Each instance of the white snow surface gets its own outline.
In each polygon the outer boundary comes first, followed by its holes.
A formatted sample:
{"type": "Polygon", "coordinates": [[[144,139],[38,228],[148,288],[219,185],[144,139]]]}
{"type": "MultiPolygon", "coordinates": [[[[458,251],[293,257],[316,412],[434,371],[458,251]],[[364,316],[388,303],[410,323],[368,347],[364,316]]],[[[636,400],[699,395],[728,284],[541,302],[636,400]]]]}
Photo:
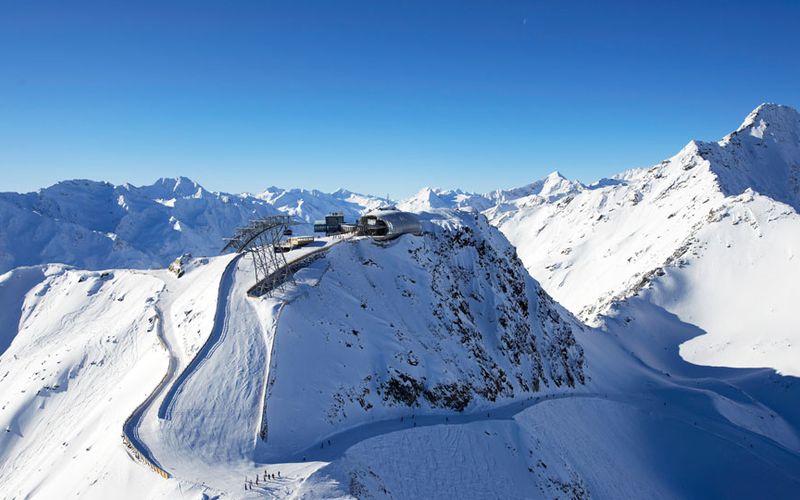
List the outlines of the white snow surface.
{"type": "Polygon", "coordinates": [[[283,190],[271,188],[257,196],[210,192],[190,179],[181,177],[173,179],[161,178],[152,185],[138,187],[127,184],[116,186],[108,183],[85,180],[64,181],[34,193],[0,193],[0,273],[16,267],[58,262],[89,269],[164,267],[181,254],[188,253],[197,256],[216,256],[234,228],[245,225],[255,217],[287,213],[304,223],[295,228],[298,233],[312,233],[311,223],[330,212],[344,212],[348,221],[355,220],[361,212],[388,203],[383,199],[340,190],[331,194],[313,190],[283,190]]]}
{"type": "Polygon", "coordinates": [[[511,240],[529,271],[555,299],[586,321],[599,322],[598,314],[606,313],[614,302],[629,297],[652,285],[657,290],[646,297],[709,333],[680,349],[687,360],[714,366],[771,367],[787,374],[800,375],[800,336],[793,299],[800,294],[800,267],[794,257],[800,250],[800,118],[798,112],[785,106],[765,104],[753,111],[738,130],[716,143],[692,141],[673,157],[649,168],[633,169],[548,202],[542,198],[496,205],[483,213],[511,240]]]}
{"type": "Polygon", "coordinates": [[[573,331],[582,328],[570,315],[552,301],[525,272],[510,244],[480,216],[445,213],[424,214],[425,237],[406,237],[382,245],[365,238],[335,247],[308,271],[324,275],[316,286],[303,289],[280,314],[267,397],[268,444],[292,452],[319,443],[342,430],[373,422],[409,417],[414,413],[441,414],[490,408],[545,388],[572,387],[583,380],[583,353],[575,343],[573,331]]]}
{"type": "Polygon", "coordinates": [[[378,244],[366,239],[326,239],[287,256],[293,261],[314,251],[324,252],[295,272],[293,281],[272,298],[249,299],[250,263],[231,255],[187,260],[182,278],[166,270],[83,271],[60,266],[22,267],[0,277],[3,317],[18,315],[18,330],[2,333],[9,344],[0,357],[0,489],[7,497],[156,498],[420,498],[753,497],[792,498],[800,481],[800,384],[771,370],[700,367],[681,360],[677,347],[704,332],[640,296],[617,303],[600,330],[586,327],[550,298],[526,272],[506,239],[479,214],[436,211],[422,215],[426,234],[378,244]],[[153,462],[170,474],[166,480],[129,457],[119,435],[130,414],[141,415],[131,430],[153,462]],[[261,481],[245,491],[244,479],[261,481]],[[281,477],[263,481],[264,471],[281,477]]]}
{"type": "Polygon", "coordinates": [[[8,498],[795,498],[800,482],[799,334],[793,308],[799,290],[798,112],[784,106],[762,105],[732,134],[715,144],[693,141],[672,158],[650,168],[631,170],[588,186],[554,175],[525,187],[482,195],[428,188],[400,206],[421,211],[425,234],[382,243],[360,238],[323,238],[286,256],[299,263],[291,281],[272,297],[250,298],[251,262],[235,256],[181,258],[182,277],[165,269],[131,269],[165,265],[194,245],[195,256],[218,253],[213,241],[254,214],[285,213],[310,221],[337,206],[349,216],[384,200],[345,193],[268,190],[261,198],[210,193],[187,179],[165,180],[143,188],[71,180],[33,194],[0,194],[0,256],[7,272],[0,276],[0,493],[8,498]],[[170,477],[166,480],[127,453],[122,430],[146,458],[170,477]],[[244,479],[261,480],[245,490],[244,479]],[[281,476],[263,481],[264,472],[281,476]]]}

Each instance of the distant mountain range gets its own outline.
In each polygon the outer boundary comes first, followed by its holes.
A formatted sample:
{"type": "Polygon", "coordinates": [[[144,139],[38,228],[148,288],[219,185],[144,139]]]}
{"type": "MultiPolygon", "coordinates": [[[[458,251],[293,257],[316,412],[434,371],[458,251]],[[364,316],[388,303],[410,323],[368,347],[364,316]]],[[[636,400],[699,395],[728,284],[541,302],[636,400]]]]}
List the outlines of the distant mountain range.
{"type": "MultiPolygon", "coordinates": [[[[783,326],[793,316],[792,283],[800,282],[800,268],[794,262],[800,236],[797,210],[800,206],[800,114],[790,107],[764,103],[749,114],[739,128],[718,142],[691,141],[675,156],[649,168],[633,169],[589,185],[569,180],[557,172],[523,187],[481,194],[427,187],[397,205],[401,209],[420,212],[446,208],[480,212],[511,241],[529,272],[561,303],[586,321],[593,321],[620,300],[652,287],[653,300],[711,331],[735,331],[741,342],[732,342],[709,357],[686,347],[686,354],[706,363],[761,363],[800,374],[791,364],[792,356],[800,356],[800,339],[783,326]],[[727,305],[739,309],[754,303],[768,299],[770,312],[756,310],[728,326],[731,317],[718,312],[727,305]],[[751,332],[769,325],[771,342],[758,344],[763,357],[748,355],[745,362],[735,352],[752,348],[756,338],[751,332]],[[712,306],[695,295],[724,277],[730,286],[702,293],[718,302],[712,306]]],[[[351,221],[365,211],[393,201],[343,190],[327,193],[315,190],[270,188],[254,194],[213,193],[187,178],[159,179],[153,185],[137,187],[82,180],[65,181],[31,194],[0,193],[0,273],[19,266],[58,262],[89,269],[163,267],[180,254],[217,255],[224,237],[253,217],[284,213],[304,222],[297,232],[311,232],[311,223],[332,211],[340,211],[351,221]]]]}
{"type": "Polygon", "coordinates": [[[224,235],[253,217],[287,213],[301,221],[300,230],[332,210],[351,218],[390,200],[340,190],[334,193],[270,187],[260,194],[211,193],[187,178],[163,179],[145,187],[70,180],[31,194],[0,194],[0,307],[0,486],[7,497],[192,498],[794,498],[800,481],[800,338],[795,311],[800,288],[800,190],[800,114],[785,106],[761,105],[732,133],[716,143],[692,141],[669,160],[586,185],[555,173],[521,188],[481,194],[426,188],[397,206],[417,213],[423,233],[377,242],[369,238],[326,238],[284,254],[292,263],[292,279],[270,296],[248,296],[253,278],[250,260],[218,253],[224,235]],[[184,252],[180,276],[163,266],[184,252]]]}
{"type": "MultiPolygon", "coordinates": [[[[251,218],[284,213],[310,224],[331,211],[343,211],[349,220],[356,218],[360,212],[387,203],[383,199],[340,190],[330,194],[317,191],[268,189],[256,195],[210,192],[187,177],[160,179],[151,185],[138,187],[127,184],[116,186],[108,183],[85,180],[64,181],[34,193],[0,193],[0,273],[19,266],[56,262],[89,269],[120,267],[140,268],[163,267],[182,253],[197,255],[217,255],[233,229],[246,224],[251,218]]],[[[310,232],[310,225],[298,228],[300,232],[310,232]]]]}

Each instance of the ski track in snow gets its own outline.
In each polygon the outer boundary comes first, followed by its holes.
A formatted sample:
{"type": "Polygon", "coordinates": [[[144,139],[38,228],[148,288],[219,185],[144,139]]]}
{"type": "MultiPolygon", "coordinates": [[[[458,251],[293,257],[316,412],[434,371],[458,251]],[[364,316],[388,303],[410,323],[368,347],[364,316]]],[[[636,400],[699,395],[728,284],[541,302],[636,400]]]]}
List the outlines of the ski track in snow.
{"type": "MultiPolygon", "coordinates": [[[[718,377],[721,372],[741,373],[743,371],[698,367],[705,375],[695,373],[694,377],[676,377],[669,385],[656,387],[650,392],[634,394],[582,391],[548,393],[513,402],[488,410],[478,409],[466,414],[432,415],[412,415],[397,419],[385,420],[359,425],[325,437],[316,445],[289,453],[270,453],[268,444],[262,447],[262,452],[252,466],[257,469],[291,463],[332,463],[342,458],[348,450],[361,443],[382,435],[418,428],[444,426],[449,428],[482,422],[510,421],[540,405],[570,398],[603,400],[635,407],[639,411],[657,414],[661,418],[672,419],[714,436],[755,456],[757,460],[779,468],[782,460],[792,460],[798,457],[798,453],[765,435],[743,427],[732,428],[721,423],[718,416],[706,416],[701,412],[692,412],[693,405],[683,406],[674,403],[686,398],[686,391],[693,392],[711,404],[722,394],[742,404],[759,405],[753,398],[739,388],[718,377]],[[750,443],[749,450],[744,443],[750,443]],[[753,443],[760,445],[753,448],[753,443]]],[[[260,485],[258,491],[275,494],[284,494],[295,489],[302,478],[289,476],[275,482],[260,485]]],[[[215,320],[215,329],[228,327],[233,287],[229,284],[221,288],[222,296],[219,301],[226,313],[220,327],[215,320]]],[[[632,356],[642,369],[656,376],[663,377],[661,372],[637,356],[632,356]]],[[[257,439],[257,429],[248,429],[253,439],[257,439]]],[[[679,357],[674,356],[673,363],[686,364],[679,357]]],[[[273,335],[280,315],[276,315],[272,329],[273,335]]],[[[266,390],[269,373],[261,387],[266,390]]],[[[216,343],[224,342],[224,335],[220,335],[216,343]]],[[[204,358],[211,356],[216,350],[205,353],[204,358]]],[[[768,373],[762,370],[750,370],[754,373],[768,373]]],[[[262,405],[260,416],[265,416],[262,405]]],[[[265,403],[262,390],[261,402],[265,403]]],[[[272,362],[266,361],[268,367],[272,362]]]]}
{"type": "MultiPolygon", "coordinates": [[[[492,400],[470,399],[463,414],[414,397],[410,403],[378,397],[387,377],[419,375],[429,389],[442,372],[459,383],[467,371],[448,372],[454,353],[441,345],[431,319],[401,324],[401,317],[432,298],[414,266],[433,257],[394,242],[375,253],[357,247],[346,263],[329,254],[325,269],[308,268],[298,294],[281,300],[250,299],[240,255],[202,275],[216,280],[207,295],[188,291],[196,282],[157,271],[98,273],[40,268],[15,269],[0,286],[0,320],[0,351],[14,352],[0,362],[21,372],[18,377],[2,375],[6,431],[0,475],[13,497],[51,494],[67,479],[66,491],[89,494],[97,480],[149,486],[139,496],[213,495],[330,496],[406,495],[457,496],[456,490],[440,490],[406,470],[409,463],[426,463],[427,458],[391,448],[428,437],[414,453],[426,453],[426,447],[451,449],[454,469],[507,466],[498,434],[550,433],[549,446],[536,458],[550,461],[549,472],[536,471],[514,484],[483,484],[466,494],[528,498],[531,476],[544,497],[592,494],[603,496],[632,496],[594,477],[600,452],[610,449],[622,470],[665,466],[668,487],[650,482],[659,497],[699,496],[705,480],[717,486],[709,496],[725,496],[714,478],[683,478],[696,465],[713,475],[726,459],[746,465],[724,468],[732,485],[741,477],[765,481],[780,498],[800,488],[800,419],[798,379],[777,374],[796,374],[797,330],[792,328],[797,271],[793,258],[798,244],[798,113],[779,106],[762,105],[734,132],[718,143],[691,142],[673,158],[647,169],[635,169],[587,187],[556,174],[521,188],[485,195],[427,188],[400,206],[419,211],[455,207],[480,211],[519,248],[519,257],[556,298],[603,329],[575,334],[587,353],[586,383],[568,391],[545,382],[541,392],[518,391],[492,400]],[[634,427],[649,429],[640,448],[616,449],[614,416],[623,414],[634,427]],[[168,472],[174,480],[161,482],[138,464],[132,472],[117,439],[121,423],[123,436],[147,463],[168,472]],[[560,423],[571,418],[598,432],[593,455],[568,462],[585,444],[560,423]],[[315,310],[287,307],[288,336],[276,337],[284,307],[304,294],[318,298],[315,310]],[[678,448],[701,454],[710,442],[727,453],[709,454],[698,464],[675,463],[678,448]],[[242,477],[278,469],[283,477],[242,493],[242,477]],[[481,455],[482,448],[458,449],[472,434],[489,436],[498,455],[481,455]],[[138,350],[148,315],[155,333],[139,358],[122,356],[138,350]],[[330,266],[336,281],[324,294],[305,285],[319,282],[330,266]],[[114,447],[102,440],[99,422],[113,427],[114,447]],[[398,477],[391,468],[399,468],[400,483],[415,483],[390,493],[385,485],[398,477]],[[127,368],[136,375],[116,392],[111,382],[124,378],[127,368]],[[655,447],[662,432],[683,441],[655,447]],[[275,442],[269,443],[267,404],[273,416],[275,442]],[[123,313],[130,313],[128,329],[113,330],[123,313]],[[136,273],[176,285],[162,289],[136,273]],[[409,294],[386,299],[386,285],[409,294]],[[317,418],[334,406],[340,400],[339,415],[317,418]],[[270,393],[277,373],[282,373],[278,395],[270,393]],[[86,336],[71,345],[63,332],[86,336]],[[89,466],[57,467],[71,459],[89,466]],[[135,287],[152,287],[148,300],[135,287]],[[85,420],[98,423],[89,432],[81,426],[85,420]],[[321,318],[303,324],[310,310],[321,318]],[[396,274],[381,281],[382,268],[396,274]],[[70,429],[56,429],[64,416],[70,429]],[[301,339],[277,347],[276,340],[301,339]],[[606,408],[603,415],[578,415],[606,408]],[[138,299],[119,306],[128,294],[138,299]]],[[[186,178],[141,188],[77,181],[65,182],[34,195],[3,194],[0,220],[18,221],[45,206],[39,239],[16,238],[13,253],[0,256],[0,268],[61,254],[83,239],[85,247],[67,261],[93,267],[123,262],[144,268],[191,244],[211,249],[212,234],[253,213],[287,213],[307,221],[344,206],[349,217],[381,200],[342,191],[331,194],[272,188],[255,197],[209,193],[186,178]],[[197,213],[215,212],[218,220],[202,222],[197,213]],[[106,200],[92,208],[79,205],[95,198],[106,200]]],[[[458,326],[466,333],[472,322],[486,320],[454,286],[444,296],[463,303],[458,326]]],[[[293,273],[339,242],[332,240],[291,253],[293,273]]],[[[459,261],[450,271],[476,275],[472,255],[451,247],[459,261]]],[[[536,339],[544,352],[562,313],[555,307],[544,311],[559,318],[536,339]]],[[[495,343],[486,321],[479,324],[479,348],[495,343]]],[[[494,304],[496,289],[507,285],[494,280],[478,301],[494,304]]],[[[438,281],[446,278],[447,261],[437,261],[438,281]]],[[[453,364],[467,370],[474,351],[453,364]]],[[[525,443],[525,437],[513,436],[504,445],[525,443]]]]}
{"type": "Polygon", "coordinates": [[[171,420],[172,407],[186,381],[214,351],[221,341],[226,332],[225,326],[228,316],[227,312],[230,305],[230,296],[235,272],[240,256],[237,256],[230,261],[224,271],[220,281],[218,297],[212,330],[205,343],[172,385],[159,406],[158,417],[163,420],[171,420]]]}
{"type": "MultiPolygon", "coordinates": [[[[240,254],[232,258],[223,271],[219,281],[213,326],[205,342],[188,364],[175,379],[175,374],[179,360],[175,352],[175,347],[164,332],[163,317],[160,309],[156,306],[157,335],[160,343],[169,356],[168,368],[161,382],[135,410],[125,422],[123,432],[133,447],[148,461],[168,474],[170,473],[155,457],[151,449],[140,436],[139,429],[143,419],[149,409],[166,390],[158,408],[157,417],[162,420],[172,420],[172,413],[176,402],[180,397],[186,384],[214,354],[229,334],[229,324],[233,299],[234,282],[240,260],[244,256],[240,254]]],[[[342,240],[332,240],[324,243],[320,248],[312,246],[295,251],[286,265],[293,268],[327,251],[342,240]]],[[[260,415],[264,416],[265,395],[269,378],[265,376],[261,392],[262,409],[260,415]]],[[[272,332],[277,326],[277,317],[272,332]]],[[[261,421],[259,428],[265,424],[261,421]]]]}
{"type": "Polygon", "coordinates": [[[134,411],[125,422],[123,426],[123,434],[129,441],[133,447],[137,449],[142,456],[151,463],[162,470],[165,470],[159,462],[153,455],[150,449],[141,438],[139,432],[139,427],[146,412],[153,403],[166,388],[170,381],[174,376],[178,361],[177,357],[172,349],[168,344],[165,338],[163,323],[163,315],[159,308],[155,305],[157,327],[157,336],[161,345],[167,352],[169,356],[169,362],[167,370],[163,378],[150,394],[134,411]]]}

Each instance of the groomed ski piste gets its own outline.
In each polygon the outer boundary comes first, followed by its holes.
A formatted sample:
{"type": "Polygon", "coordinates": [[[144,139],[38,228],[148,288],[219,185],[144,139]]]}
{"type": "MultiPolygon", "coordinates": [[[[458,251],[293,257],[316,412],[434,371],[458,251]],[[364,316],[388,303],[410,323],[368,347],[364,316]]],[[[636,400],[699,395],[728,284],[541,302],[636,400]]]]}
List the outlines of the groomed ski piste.
{"type": "Polygon", "coordinates": [[[192,260],[181,278],[166,270],[82,271],[58,265],[16,269],[0,277],[4,351],[0,360],[0,426],[0,490],[5,498],[529,498],[754,497],[791,498],[800,486],[800,391],[796,380],[767,369],[712,368],[688,364],[679,354],[679,345],[704,333],[650,302],[634,297],[618,303],[598,328],[586,327],[550,298],[524,270],[509,242],[481,216],[445,211],[422,214],[426,233],[379,244],[368,239],[329,240],[286,254],[290,263],[320,251],[274,297],[249,298],[252,275],[249,260],[232,255],[192,260]]]}

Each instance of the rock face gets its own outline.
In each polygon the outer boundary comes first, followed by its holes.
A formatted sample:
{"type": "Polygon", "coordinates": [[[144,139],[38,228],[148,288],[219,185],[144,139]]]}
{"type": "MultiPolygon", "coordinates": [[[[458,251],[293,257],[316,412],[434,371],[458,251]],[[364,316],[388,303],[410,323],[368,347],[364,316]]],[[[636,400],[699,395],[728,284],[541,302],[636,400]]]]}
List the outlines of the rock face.
{"type": "Polygon", "coordinates": [[[279,445],[300,439],[311,443],[341,429],[370,421],[430,412],[459,412],[491,407],[550,388],[568,388],[584,383],[583,352],[572,333],[583,327],[558,305],[529,277],[510,244],[481,215],[446,211],[424,214],[425,236],[406,236],[383,245],[364,240],[338,245],[317,265],[324,266],[324,276],[315,287],[304,288],[282,311],[273,349],[275,354],[266,406],[270,445],[279,445]]]}
{"type": "Polygon", "coordinates": [[[655,288],[646,297],[710,334],[687,344],[680,352],[697,363],[742,367],[767,366],[789,374],[800,374],[800,370],[791,359],[800,355],[800,335],[794,327],[794,307],[788,298],[797,295],[800,269],[793,261],[800,248],[800,113],[785,105],[763,104],[750,113],[738,129],[717,142],[690,141],[678,154],[649,168],[632,169],[588,186],[564,179],[558,172],[524,187],[482,195],[427,189],[400,205],[412,208],[449,207],[482,212],[514,245],[528,270],[556,300],[585,321],[597,323],[617,302],[655,288]]]}
{"type": "Polygon", "coordinates": [[[527,269],[555,299],[586,321],[597,321],[614,303],[654,287],[654,292],[646,294],[649,300],[710,333],[682,347],[681,353],[697,363],[741,367],[769,366],[788,374],[800,374],[791,357],[797,358],[800,338],[794,326],[794,307],[786,297],[796,296],[800,270],[793,260],[800,247],[800,114],[786,106],[763,104],[753,111],[736,131],[717,142],[690,141],[677,155],[649,168],[629,170],[553,201],[499,205],[484,212],[516,247],[527,269]]]}

